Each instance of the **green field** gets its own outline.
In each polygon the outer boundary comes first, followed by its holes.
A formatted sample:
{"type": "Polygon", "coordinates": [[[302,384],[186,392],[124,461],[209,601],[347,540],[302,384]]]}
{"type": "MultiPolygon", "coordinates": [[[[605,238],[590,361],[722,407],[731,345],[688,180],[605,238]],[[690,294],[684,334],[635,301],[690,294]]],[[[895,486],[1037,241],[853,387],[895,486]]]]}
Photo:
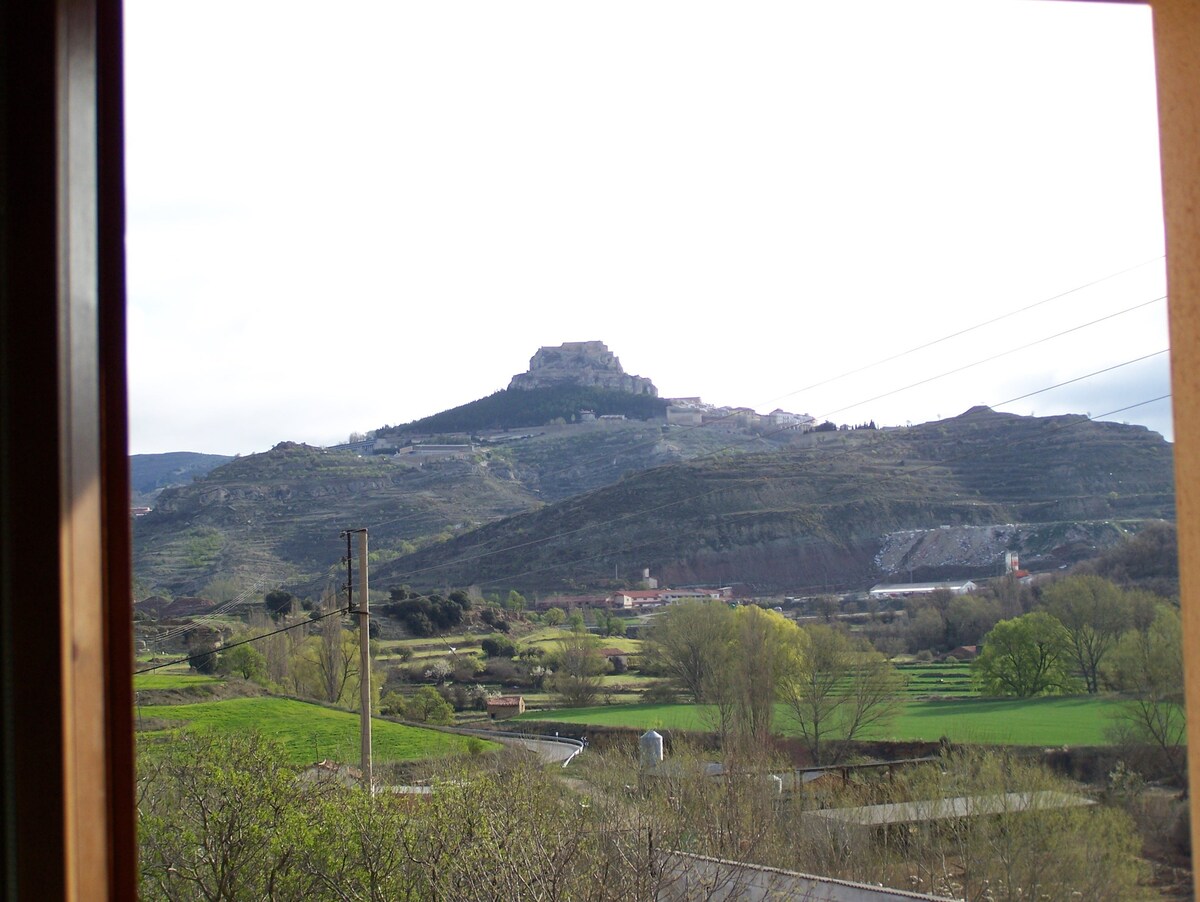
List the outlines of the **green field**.
{"type": "MultiPolygon", "coordinates": [[[[286,751],[288,763],[299,765],[312,763],[327,758],[339,761],[357,761],[359,753],[359,720],[357,715],[295,700],[271,697],[250,697],[192,704],[140,706],[135,709],[136,724],[150,718],[169,722],[171,727],[138,733],[140,742],[150,742],[159,737],[168,737],[174,729],[238,733],[255,732],[280,742],[286,751]]],[[[466,753],[468,741],[466,737],[374,719],[372,730],[373,758],[378,762],[410,760],[466,753]]]]}
{"type": "Polygon", "coordinates": [[[200,685],[211,685],[223,682],[222,678],[191,673],[169,672],[165,669],[158,671],[134,676],[133,683],[135,690],[146,690],[177,689],[200,685]]]}
{"type": "MultiPolygon", "coordinates": [[[[944,736],[959,743],[1048,746],[1067,745],[1075,746],[1108,744],[1106,733],[1120,704],[1114,698],[1078,696],[1020,700],[977,699],[905,700],[897,717],[887,726],[866,738],[935,741],[944,736]]],[[[713,729],[711,708],[693,705],[654,705],[638,704],[546,711],[520,716],[520,720],[545,720],[606,726],[707,731],[713,729]]],[[[788,712],[780,705],[776,713],[778,729],[786,735],[790,733],[788,712]]]]}
{"type": "Polygon", "coordinates": [[[903,664],[896,667],[906,680],[904,695],[911,698],[930,696],[973,698],[977,696],[977,688],[972,684],[970,665],[965,663],[934,664],[903,664]]]}

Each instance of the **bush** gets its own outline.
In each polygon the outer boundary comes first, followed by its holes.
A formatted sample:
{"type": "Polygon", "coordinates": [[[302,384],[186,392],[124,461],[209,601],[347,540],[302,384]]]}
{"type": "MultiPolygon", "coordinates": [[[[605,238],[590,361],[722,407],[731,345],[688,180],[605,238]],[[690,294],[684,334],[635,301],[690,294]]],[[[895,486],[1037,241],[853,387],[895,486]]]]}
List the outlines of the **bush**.
{"type": "Polygon", "coordinates": [[[502,637],[488,637],[481,641],[481,648],[487,658],[511,658],[517,655],[517,650],[515,644],[509,639],[502,637]]]}

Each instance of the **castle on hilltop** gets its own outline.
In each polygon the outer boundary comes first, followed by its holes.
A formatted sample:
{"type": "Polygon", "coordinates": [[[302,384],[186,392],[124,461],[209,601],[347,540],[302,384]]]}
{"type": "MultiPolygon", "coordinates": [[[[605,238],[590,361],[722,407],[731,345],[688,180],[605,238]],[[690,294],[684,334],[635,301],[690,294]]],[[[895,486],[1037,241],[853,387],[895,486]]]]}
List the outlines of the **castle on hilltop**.
{"type": "Polygon", "coordinates": [[[618,358],[600,341],[567,342],[557,347],[542,346],[531,359],[529,372],[514,375],[508,388],[526,390],[568,384],[594,387],[633,394],[657,397],[659,392],[649,378],[625,373],[618,358]]]}

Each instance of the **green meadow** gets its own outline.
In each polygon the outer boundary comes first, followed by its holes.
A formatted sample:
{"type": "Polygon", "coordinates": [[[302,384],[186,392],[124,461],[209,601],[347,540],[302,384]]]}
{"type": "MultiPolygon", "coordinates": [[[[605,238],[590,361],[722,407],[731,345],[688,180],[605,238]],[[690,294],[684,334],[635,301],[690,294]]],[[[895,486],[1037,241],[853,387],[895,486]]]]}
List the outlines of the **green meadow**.
{"type": "MultiPolygon", "coordinates": [[[[158,739],[168,739],[178,730],[230,733],[256,732],[279,742],[285,750],[288,763],[298,765],[308,764],[327,758],[340,761],[357,761],[359,753],[359,719],[357,715],[295,700],[272,697],[250,697],[181,705],[151,705],[135,707],[135,723],[141,724],[150,719],[160,728],[139,732],[139,741],[148,744],[158,739]]],[[[412,760],[467,753],[468,737],[408,726],[374,718],[372,729],[373,760],[379,762],[412,760]]]]}
{"type": "Polygon", "coordinates": [[[223,678],[186,672],[168,672],[165,668],[162,670],[133,676],[134,690],[153,690],[178,689],[204,685],[213,685],[224,682],[223,678]]]}
{"type": "MultiPolygon", "coordinates": [[[[956,743],[1028,746],[1083,746],[1108,744],[1107,732],[1121,702],[1109,697],[1074,696],[1027,699],[927,699],[902,701],[895,719],[865,738],[878,739],[938,741],[943,736],[956,743]]],[[[522,715],[519,720],[547,720],[556,722],[654,729],[710,731],[713,727],[714,710],[706,706],[670,704],[637,704],[554,710],[522,715]]],[[[776,728],[785,735],[793,733],[788,712],[781,705],[776,707],[776,728]]]]}

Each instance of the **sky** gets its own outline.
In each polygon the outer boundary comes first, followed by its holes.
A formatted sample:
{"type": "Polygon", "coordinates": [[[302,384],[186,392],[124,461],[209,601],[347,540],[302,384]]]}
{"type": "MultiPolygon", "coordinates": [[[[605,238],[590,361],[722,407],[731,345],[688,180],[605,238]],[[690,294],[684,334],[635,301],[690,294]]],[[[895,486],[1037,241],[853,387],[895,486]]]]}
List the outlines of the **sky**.
{"type": "Polygon", "coordinates": [[[125,0],[131,452],[254,453],[285,440],[332,445],[354,432],[407,422],[502,390],[542,345],[603,340],[629,373],[650,377],[663,397],[698,396],[713,404],[787,410],[846,423],[901,425],[956,415],[979,403],[1020,414],[1079,413],[1147,426],[1170,439],[1169,387],[1162,218],[1150,11],[1142,6],[1021,0],[925,0],[841,3],[761,0],[538,0],[437,3],[286,0],[125,0]]]}

